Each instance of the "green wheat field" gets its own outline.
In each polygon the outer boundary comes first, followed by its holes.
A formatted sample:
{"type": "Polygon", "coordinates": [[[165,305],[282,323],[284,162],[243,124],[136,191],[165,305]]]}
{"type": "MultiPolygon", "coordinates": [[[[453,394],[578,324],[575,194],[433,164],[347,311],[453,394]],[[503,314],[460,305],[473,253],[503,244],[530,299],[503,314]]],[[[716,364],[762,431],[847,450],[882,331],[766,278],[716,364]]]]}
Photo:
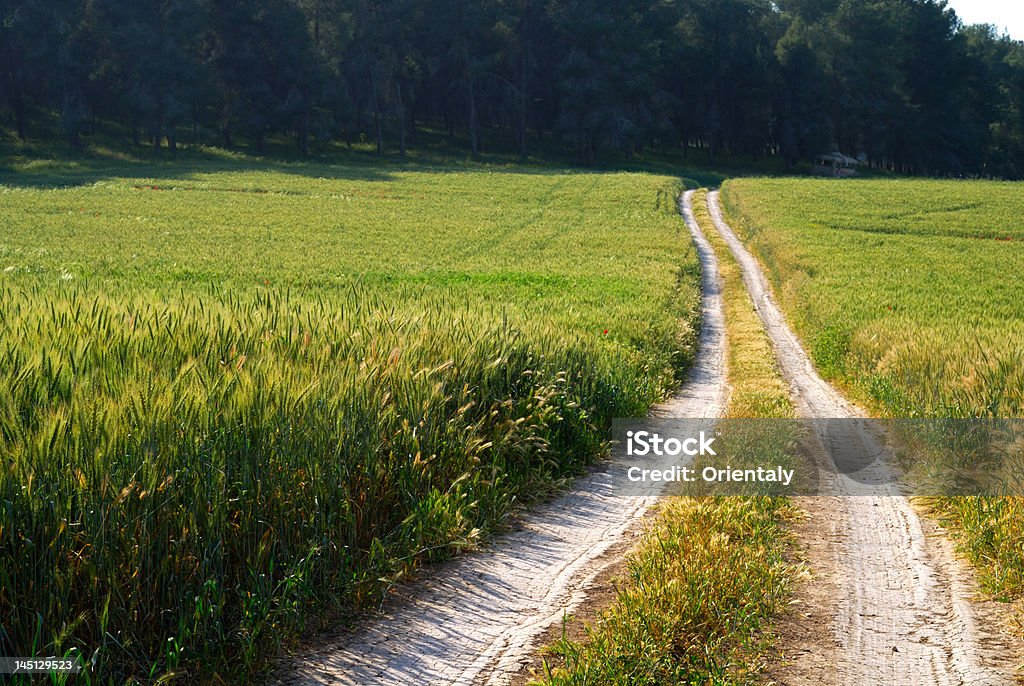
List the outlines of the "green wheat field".
{"type": "MultiPolygon", "coordinates": [[[[517,505],[552,494],[605,450],[612,417],[639,416],[674,389],[692,360],[699,326],[699,266],[675,201],[683,182],[671,176],[640,173],[590,173],[498,166],[270,163],[221,153],[187,163],[13,161],[0,176],[0,655],[80,655],[88,668],[78,683],[238,679],[264,668],[267,657],[321,622],[344,621],[376,608],[392,584],[499,531],[517,505]]],[[[722,194],[730,219],[761,258],[782,304],[821,372],[881,416],[1004,417],[1024,413],[1024,303],[1016,279],[1024,270],[1018,186],[1009,183],[878,180],[740,179],[726,182],[722,194]]],[[[978,568],[986,590],[1006,599],[1024,596],[1024,508],[1016,498],[956,498],[931,501],[978,568]]],[[[788,404],[765,341],[746,339],[749,303],[731,283],[737,414],[748,396],[786,415],[788,404]]],[[[725,527],[753,503],[685,502],[686,520],[708,516],[725,527]]],[[[602,656],[566,642],[559,649],[568,665],[597,665],[602,656]]],[[[647,596],[626,594],[624,607],[651,614],[647,596]]],[[[630,635],[634,613],[624,611],[614,632],[630,635]]],[[[779,537],[765,569],[783,570],[779,537]]],[[[785,596],[782,581],[769,587],[771,603],[785,596]]],[[[704,553],[686,548],[679,564],[704,553]]]]}
{"type": "Polygon", "coordinates": [[[27,162],[0,176],[0,507],[0,655],[82,654],[92,683],[159,678],[203,666],[208,675],[245,673],[317,618],[351,616],[378,603],[387,587],[425,561],[446,557],[500,527],[515,503],[550,493],[603,451],[612,417],[640,415],[670,391],[693,357],[699,314],[699,268],[677,208],[678,179],[644,174],[566,173],[475,167],[463,171],[385,166],[250,165],[245,159],[225,158],[214,163],[80,168],[73,163],[27,162]]]}

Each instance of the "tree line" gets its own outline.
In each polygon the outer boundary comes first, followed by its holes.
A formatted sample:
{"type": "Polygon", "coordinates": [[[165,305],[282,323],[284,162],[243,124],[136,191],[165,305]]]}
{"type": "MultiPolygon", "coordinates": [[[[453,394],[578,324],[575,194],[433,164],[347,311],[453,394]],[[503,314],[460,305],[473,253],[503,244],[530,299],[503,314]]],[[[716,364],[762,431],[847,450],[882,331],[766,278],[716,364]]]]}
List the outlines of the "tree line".
{"type": "Polygon", "coordinates": [[[98,131],[131,138],[134,144],[176,148],[180,141],[250,145],[262,153],[269,137],[288,135],[305,155],[318,143],[363,141],[404,154],[426,127],[463,139],[476,156],[497,140],[513,140],[522,157],[547,136],[572,146],[584,163],[604,148],[630,155],[649,147],[698,149],[712,161],[719,153],[781,157],[790,165],[834,149],[863,157],[873,165],[909,173],[1024,177],[1024,45],[985,26],[964,26],[945,2],[934,0],[125,0],[0,0],[0,117],[21,139],[61,136],[74,145],[98,131]]]}

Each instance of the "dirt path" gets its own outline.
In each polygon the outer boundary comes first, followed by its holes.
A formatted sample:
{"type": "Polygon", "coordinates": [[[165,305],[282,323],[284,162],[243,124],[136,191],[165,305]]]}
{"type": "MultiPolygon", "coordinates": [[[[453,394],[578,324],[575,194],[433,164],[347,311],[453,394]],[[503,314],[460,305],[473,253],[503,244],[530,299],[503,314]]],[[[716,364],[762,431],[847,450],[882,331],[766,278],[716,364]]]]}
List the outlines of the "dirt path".
{"type": "MultiPolygon", "coordinates": [[[[776,680],[784,684],[870,684],[901,685],[1012,684],[1018,646],[1004,631],[1000,609],[992,603],[971,601],[978,596],[970,572],[954,556],[949,542],[929,523],[920,518],[905,497],[894,495],[857,495],[864,483],[832,475],[826,489],[832,495],[806,499],[810,518],[804,533],[816,577],[802,626],[789,633],[789,664],[776,680]]],[[[800,415],[812,418],[865,418],[864,412],[844,399],[831,385],[821,379],[775,303],[759,264],[723,220],[716,191],[708,195],[708,206],[716,226],[740,264],[745,283],[773,343],[782,374],[791,385],[800,415]]],[[[860,440],[866,447],[875,445],[867,427],[843,423],[850,436],[821,436],[826,441],[860,440]]],[[[880,483],[888,483],[883,463],[874,464],[880,483]]]]}
{"type": "MultiPolygon", "coordinates": [[[[576,481],[571,492],[526,515],[520,529],[496,539],[482,550],[429,569],[421,582],[400,589],[381,615],[309,655],[292,660],[280,670],[276,682],[282,684],[508,684],[530,658],[538,635],[585,600],[589,585],[622,554],[613,547],[656,501],[656,497],[626,497],[614,495],[609,471],[602,468],[576,481]]],[[[702,268],[703,322],[697,358],[686,383],[673,399],[654,409],[655,416],[709,418],[720,416],[726,403],[724,321],[715,255],[697,226],[689,207],[692,192],[686,194],[679,205],[697,247],[702,268]]]]}

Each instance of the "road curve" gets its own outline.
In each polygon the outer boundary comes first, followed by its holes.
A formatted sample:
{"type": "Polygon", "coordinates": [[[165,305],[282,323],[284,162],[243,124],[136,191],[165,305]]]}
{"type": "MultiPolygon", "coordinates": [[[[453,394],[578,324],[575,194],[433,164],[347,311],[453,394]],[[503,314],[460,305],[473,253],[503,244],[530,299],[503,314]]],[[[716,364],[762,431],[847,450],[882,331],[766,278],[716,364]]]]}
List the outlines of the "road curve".
{"type": "MultiPolygon", "coordinates": [[[[1014,683],[1011,644],[999,629],[1000,622],[983,618],[971,598],[977,595],[971,575],[952,553],[950,545],[942,536],[926,536],[925,527],[905,496],[894,495],[857,495],[857,484],[836,476],[830,484],[831,531],[836,533],[835,607],[832,638],[827,645],[805,645],[800,651],[808,664],[796,665],[787,684],[821,683],[944,686],[967,684],[990,685],[1014,683]]],[[[708,207],[715,226],[740,265],[744,282],[773,343],[780,370],[790,384],[800,416],[811,418],[863,418],[866,413],[845,399],[819,375],[773,299],[761,267],[724,220],[717,191],[708,194],[708,207]]],[[[850,431],[859,431],[853,422],[850,431]]]]}
{"type": "MultiPolygon", "coordinates": [[[[314,652],[285,660],[272,681],[277,684],[310,685],[507,684],[531,658],[538,636],[585,600],[589,585],[616,557],[605,554],[644,514],[657,498],[614,495],[609,469],[602,469],[575,481],[572,491],[527,514],[518,530],[499,537],[485,548],[428,569],[424,579],[401,589],[400,597],[386,604],[383,613],[314,652]]],[[[677,395],[651,412],[658,417],[718,418],[726,404],[725,330],[716,257],[696,223],[690,208],[692,191],[680,198],[680,208],[697,249],[702,269],[703,320],[695,364],[677,395]]]]}

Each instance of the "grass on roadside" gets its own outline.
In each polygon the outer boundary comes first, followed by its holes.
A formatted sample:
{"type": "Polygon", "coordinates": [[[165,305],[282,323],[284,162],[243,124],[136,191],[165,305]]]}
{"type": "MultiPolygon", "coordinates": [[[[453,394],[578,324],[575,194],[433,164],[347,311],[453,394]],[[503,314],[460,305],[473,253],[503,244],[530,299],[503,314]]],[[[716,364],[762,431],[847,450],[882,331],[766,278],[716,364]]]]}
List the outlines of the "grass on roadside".
{"type": "MultiPolygon", "coordinates": [[[[585,640],[558,640],[545,650],[561,664],[555,668],[547,665],[543,683],[555,686],[594,684],[753,684],[768,652],[767,632],[772,618],[785,606],[795,571],[786,556],[791,543],[784,522],[797,514],[787,497],[741,496],[670,497],[663,501],[655,520],[637,547],[628,554],[626,576],[621,580],[616,599],[587,630],[585,640]]],[[[793,416],[788,390],[775,367],[771,345],[741,281],[739,268],[711,225],[702,191],[693,199],[697,218],[719,257],[728,339],[729,382],[732,390],[728,410],[729,418],[785,418],[793,416]]],[[[758,432],[756,440],[773,442],[756,448],[786,454],[793,436],[758,432]]]]}

